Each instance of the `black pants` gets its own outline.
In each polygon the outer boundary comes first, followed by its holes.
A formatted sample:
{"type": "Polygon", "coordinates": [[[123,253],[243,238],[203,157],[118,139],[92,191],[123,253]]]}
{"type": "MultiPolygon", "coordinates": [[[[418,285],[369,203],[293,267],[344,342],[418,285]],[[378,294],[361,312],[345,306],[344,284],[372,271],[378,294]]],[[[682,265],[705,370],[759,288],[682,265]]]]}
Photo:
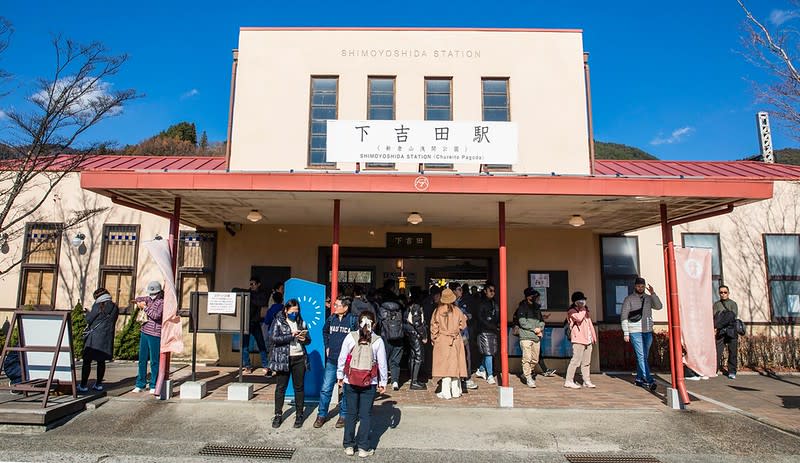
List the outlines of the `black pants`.
{"type": "MultiPolygon", "coordinates": [[[[266,353],[268,352],[267,348],[259,320],[255,322],[251,322],[249,326],[249,334],[244,334],[242,338],[242,343],[243,349],[249,347],[250,338],[251,334],[255,339],[255,341],[260,353],[266,353]]],[[[245,366],[250,365],[249,357],[245,363],[244,361],[245,366]]],[[[262,367],[266,368],[266,365],[262,365],[262,367]]],[[[263,356],[262,361],[263,363],[263,356]]]]}
{"type": "Polygon", "coordinates": [[[387,359],[387,363],[391,378],[391,382],[400,382],[400,365],[403,353],[403,339],[398,340],[385,340],[385,347],[387,359]]]}
{"type": "Polygon", "coordinates": [[[91,362],[94,361],[97,363],[97,378],[95,384],[102,384],[104,378],[106,366],[106,354],[103,353],[91,348],[85,348],[83,354],[83,363],[81,373],[80,387],[86,387],[87,385],[91,370],[91,362]]]}
{"type": "Polygon", "coordinates": [[[303,416],[304,408],[304,386],[305,364],[305,355],[290,357],[289,372],[282,371],[276,372],[275,407],[275,414],[282,414],[285,397],[285,393],[288,386],[290,375],[293,382],[293,387],[295,396],[296,412],[297,417],[303,416]]]}
{"type": "Polygon", "coordinates": [[[538,367],[540,367],[543,373],[547,372],[548,369],[546,365],[544,360],[543,353],[544,349],[541,348],[541,346],[540,346],[540,350],[538,363],[538,367]]]}
{"type": "Polygon", "coordinates": [[[726,335],[716,337],[717,361],[718,370],[723,370],[722,360],[725,347],[727,346],[728,350],[728,358],[727,367],[728,374],[736,374],[738,359],[738,336],[730,337],[726,335]]]}

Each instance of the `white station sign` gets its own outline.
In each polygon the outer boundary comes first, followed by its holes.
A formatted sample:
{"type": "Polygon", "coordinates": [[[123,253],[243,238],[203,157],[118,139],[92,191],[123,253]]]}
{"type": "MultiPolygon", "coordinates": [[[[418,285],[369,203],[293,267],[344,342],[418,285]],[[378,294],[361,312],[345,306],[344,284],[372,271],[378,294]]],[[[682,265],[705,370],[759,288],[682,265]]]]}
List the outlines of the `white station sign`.
{"type": "Polygon", "coordinates": [[[468,121],[352,120],[327,120],[327,162],[423,163],[484,164],[515,164],[518,158],[518,129],[516,123],[508,122],[468,121]]]}

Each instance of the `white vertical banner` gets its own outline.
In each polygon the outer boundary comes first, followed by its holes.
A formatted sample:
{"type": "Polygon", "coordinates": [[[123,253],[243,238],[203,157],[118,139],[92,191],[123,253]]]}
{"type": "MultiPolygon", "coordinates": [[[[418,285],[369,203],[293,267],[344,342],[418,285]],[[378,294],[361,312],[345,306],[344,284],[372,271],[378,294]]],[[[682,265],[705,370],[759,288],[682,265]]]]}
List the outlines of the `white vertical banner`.
{"type": "Polygon", "coordinates": [[[685,350],[684,363],[698,374],[712,377],[716,376],[716,348],[714,336],[713,317],[713,305],[711,297],[712,263],[711,249],[699,248],[675,248],[675,262],[679,299],[679,313],[681,325],[682,341],[685,350]]]}
{"type": "Polygon", "coordinates": [[[162,317],[162,327],[160,344],[162,353],[167,352],[179,354],[184,350],[180,315],[178,313],[178,306],[176,288],[169,245],[166,239],[146,241],[143,244],[161,271],[164,281],[164,303],[162,317]]]}

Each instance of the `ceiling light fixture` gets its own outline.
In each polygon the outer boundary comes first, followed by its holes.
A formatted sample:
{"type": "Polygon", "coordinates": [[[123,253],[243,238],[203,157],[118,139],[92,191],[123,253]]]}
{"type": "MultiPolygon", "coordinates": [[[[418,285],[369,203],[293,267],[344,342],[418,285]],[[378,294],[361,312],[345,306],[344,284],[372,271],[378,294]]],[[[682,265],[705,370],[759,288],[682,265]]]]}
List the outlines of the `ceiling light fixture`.
{"type": "Polygon", "coordinates": [[[407,222],[413,225],[416,225],[422,222],[423,222],[423,220],[421,216],[418,212],[413,212],[411,213],[410,213],[407,219],[407,222]]]}
{"type": "Polygon", "coordinates": [[[253,222],[257,222],[261,220],[262,220],[263,216],[258,210],[253,209],[248,213],[246,217],[249,221],[253,222]]]}
{"type": "Polygon", "coordinates": [[[569,219],[568,223],[574,227],[579,227],[585,224],[585,220],[579,215],[575,214],[577,215],[571,215],[573,216],[569,219]]]}

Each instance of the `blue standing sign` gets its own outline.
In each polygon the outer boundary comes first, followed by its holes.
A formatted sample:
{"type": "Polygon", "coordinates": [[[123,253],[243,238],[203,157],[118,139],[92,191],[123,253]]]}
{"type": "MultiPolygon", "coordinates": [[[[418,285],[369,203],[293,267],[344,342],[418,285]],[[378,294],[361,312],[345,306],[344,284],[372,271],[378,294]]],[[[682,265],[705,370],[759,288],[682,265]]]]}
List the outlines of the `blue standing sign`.
{"type": "MultiPolygon", "coordinates": [[[[310,344],[306,346],[307,354],[309,356],[310,370],[306,372],[304,380],[305,399],[318,400],[324,374],[325,359],[324,346],[322,331],[327,315],[324,302],[326,297],[325,286],[317,283],[296,278],[291,278],[285,282],[284,302],[296,298],[299,302],[300,313],[307,326],[311,340],[310,344]]],[[[294,396],[293,387],[289,385],[285,394],[290,397],[294,396]]]]}

